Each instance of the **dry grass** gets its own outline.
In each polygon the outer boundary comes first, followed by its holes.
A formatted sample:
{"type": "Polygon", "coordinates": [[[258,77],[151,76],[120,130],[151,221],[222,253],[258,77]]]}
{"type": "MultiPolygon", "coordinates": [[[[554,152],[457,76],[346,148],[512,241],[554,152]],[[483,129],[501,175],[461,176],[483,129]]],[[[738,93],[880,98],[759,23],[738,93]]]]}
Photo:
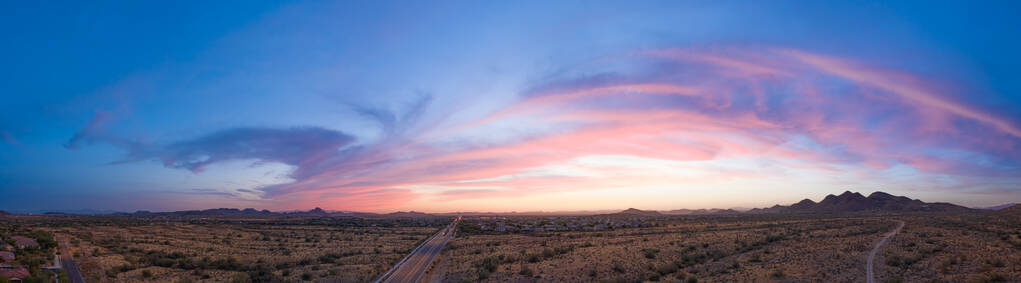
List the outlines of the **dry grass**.
{"type": "MultiPolygon", "coordinates": [[[[658,220],[659,227],[620,229],[602,232],[556,232],[550,233],[461,235],[450,244],[440,260],[443,281],[450,282],[483,280],[496,282],[519,281],[615,281],[619,282],[652,281],[805,281],[845,282],[864,281],[866,257],[879,237],[896,226],[888,217],[790,219],[764,219],[760,217],[719,218],[658,220]]],[[[909,224],[883,248],[883,255],[897,255],[910,261],[894,268],[885,264],[887,256],[879,256],[876,260],[878,280],[884,282],[889,279],[911,282],[938,280],[960,281],[1002,279],[1015,282],[1021,278],[1020,221],[975,215],[960,216],[897,216],[909,224]],[[961,226],[961,221],[973,223],[978,227],[961,226]]]]}
{"type": "MultiPolygon", "coordinates": [[[[897,226],[891,219],[905,220],[906,226],[883,247],[876,259],[875,271],[879,282],[918,282],[941,281],[960,282],[1021,281],[1021,214],[989,213],[828,217],[771,215],[694,217],[682,216],[613,219],[613,223],[626,223],[628,227],[602,231],[571,231],[522,233],[489,233],[465,224],[427,276],[434,281],[551,282],[724,281],[783,281],[864,282],[866,257],[881,235],[897,226]]],[[[411,221],[380,228],[366,223],[344,226],[315,223],[296,224],[294,219],[272,220],[243,224],[231,219],[216,222],[125,220],[120,218],[60,217],[40,218],[17,218],[17,225],[53,231],[58,236],[67,240],[89,282],[151,282],[310,281],[328,279],[344,282],[364,282],[374,279],[449,220],[437,219],[434,224],[411,221]]],[[[496,222],[531,223],[570,222],[581,218],[549,218],[536,222],[535,217],[518,219],[479,218],[465,223],[496,222]]]]}
{"type": "Polygon", "coordinates": [[[978,282],[994,282],[999,281],[1016,282],[1021,281],[1021,218],[984,215],[959,215],[935,217],[907,217],[903,218],[907,223],[903,231],[892,238],[876,259],[877,280],[884,281],[920,282],[927,281],[978,282]]]}
{"type": "Polygon", "coordinates": [[[418,243],[437,229],[426,227],[337,227],[306,225],[267,225],[166,223],[136,226],[96,225],[54,229],[59,235],[70,240],[73,251],[86,278],[96,282],[179,281],[227,281],[258,276],[258,272],[269,273],[263,279],[271,278],[290,281],[305,281],[325,278],[362,282],[370,280],[387,269],[418,243]]]}

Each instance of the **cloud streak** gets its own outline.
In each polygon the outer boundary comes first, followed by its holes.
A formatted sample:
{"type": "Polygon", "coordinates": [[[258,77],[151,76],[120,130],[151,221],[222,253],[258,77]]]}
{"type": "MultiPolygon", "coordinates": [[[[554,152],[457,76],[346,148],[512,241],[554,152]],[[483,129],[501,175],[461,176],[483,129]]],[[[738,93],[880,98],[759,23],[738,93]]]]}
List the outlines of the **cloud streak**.
{"type": "Polygon", "coordinates": [[[129,148],[127,162],[156,159],[168,167],[200,172],[208,165],[229,160],[248,159],[294,165],[293,182],[258,188],[264,197],[290,207],[314,204],[340,209],[376,209],[397,207],[424,197],[441,201],[513,196],[560,191],[718,183],[724,180],[770,178],[752,170],[725,170],[699,166],[716,162],[748,162],[766,160],[787,171],[832,172],[849,171],[871,176],[893,167],[908,166],[923,174],[998,178],[1002,184],[1018,184],[1021,132],[1015,123],[932,91],[925,79],[900,72],[798,50],[733,48],[724,50],[669,49],[638,52],[627,67],[610,74],[552,81],[528,87],[518,101],[477,119],[448,123],[443,127],[422,127],[429,99],[418,100],[400,115],[382,109],[360,108],[355,112],[379,122],[384,134],[376,143],[356,144],[354,137],[338,131],[319,128],[233,128],[162,146],[139,146],[105,134],[101,129],[110,121],[102,112],[66,143],[69,149],[99,139],[129,148]],[[639,164],[612,166],[583,164],[579,159],[625,156],[651,163],[658,159],[697,174],[679,175],[669,170],[634,170],[639,164]],[[478,142],[478,133],[502,131],[509,124],[518,130],[512,137],[478,142]]]}

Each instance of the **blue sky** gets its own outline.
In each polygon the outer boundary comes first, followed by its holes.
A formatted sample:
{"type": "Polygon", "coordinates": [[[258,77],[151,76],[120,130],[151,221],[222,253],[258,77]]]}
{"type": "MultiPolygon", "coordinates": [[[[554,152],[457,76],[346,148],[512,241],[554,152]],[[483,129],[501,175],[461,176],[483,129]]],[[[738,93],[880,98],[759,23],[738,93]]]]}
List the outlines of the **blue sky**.
{"type": "Polygon", "coordinates": [[[984,205],[1021,201],[1020,170],[1021,84],[1016,79],[1020,45],[1014,2],[881,2],[859,3],[773,1],[769,2],[440,2],[216,2],[139,3],[117,1],[100,3],[4,3],[0,13],[3,29],[0,119],[0,209],[20,211],[58,209],[170,210],[218,207],[289,209],[323,208],[372,211],[415,210],[551,210],[621,208],[622,204],[652,209],[765,206],[851,190],[881,190],[928,200],[984,205]],[[555,200],[565,198],[582,200],[567,206],[555,200]]]}

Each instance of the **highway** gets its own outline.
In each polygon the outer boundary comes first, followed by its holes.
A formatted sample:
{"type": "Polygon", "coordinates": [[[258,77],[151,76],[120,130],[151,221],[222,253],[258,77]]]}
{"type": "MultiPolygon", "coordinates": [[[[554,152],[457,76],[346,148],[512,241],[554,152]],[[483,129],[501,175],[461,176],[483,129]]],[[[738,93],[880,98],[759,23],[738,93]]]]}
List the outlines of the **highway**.
{"type": "Polygon", "coordinates": [[[873,283],[876,281],[874,279],[873,264],[875,256],[882,245],[886,243],[889,238],[897,233],[902,229],[906,222],[899,220],[893,220],[899,223],[897,227],[893,230],[884,235],[884,236],[875,246],[870,253],[867,260],[867,272],[866,276],[867,280],[867,283],[873,283]]]}
{"type": "Polygon", "coordinates": [[[419,282],[432,264],[436,257],[440,254],[447,242],[454,237],[454,230],[461,217],[458,217],[456,220],[426,240],[392,268],[375,281],[376,283],[383,282],[419,282]]]}

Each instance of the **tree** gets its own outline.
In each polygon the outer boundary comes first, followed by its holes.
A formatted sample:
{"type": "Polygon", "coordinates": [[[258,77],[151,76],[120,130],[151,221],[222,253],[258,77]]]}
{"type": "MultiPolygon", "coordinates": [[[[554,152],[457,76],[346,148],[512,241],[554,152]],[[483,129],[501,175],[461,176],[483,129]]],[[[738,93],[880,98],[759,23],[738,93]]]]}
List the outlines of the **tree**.
{"type": "Polygon", "coordinates": [[[61,270],[57,275],[58,282],[63,283],[71,282],[70,281],[69,276],[65,270],[61,270]]]}

